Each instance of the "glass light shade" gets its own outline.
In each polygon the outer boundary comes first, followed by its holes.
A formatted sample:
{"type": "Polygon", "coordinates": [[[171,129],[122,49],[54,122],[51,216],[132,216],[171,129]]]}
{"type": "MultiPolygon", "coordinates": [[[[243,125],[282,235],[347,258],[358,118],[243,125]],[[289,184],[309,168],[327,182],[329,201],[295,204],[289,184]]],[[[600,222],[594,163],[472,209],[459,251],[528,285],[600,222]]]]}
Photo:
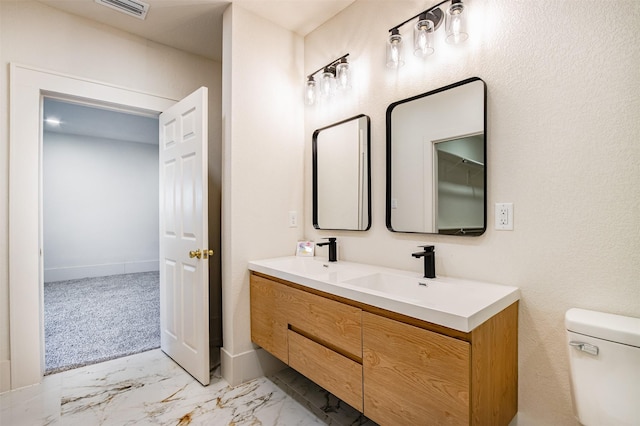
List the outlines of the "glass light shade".
{"type": "Polygon", "coordinates": [[[402,50],[403,43],[402,42],[402,37],[397,30],[394,30],[389,37],[387,45],[387,67],[392,68],[398,68],[404,65],[402,50]]]}
{"type": "Polygon", "coordinates": [[[312,105],[315,103],[316,99],[316,81],[312,78],[314,77],[310,77],[306,82],[305,89],[305,104],[308,105],[312,105]]]}
{"type": "Polygon", "coordinates": [[[340,62],[336,67],[336,81],[338,90],[345,90],[351,88],[351,76],[350,67],[347,62],[340,62]]]}
{"type": "Polygon", "coordinates": [[[434,51],[433,45],[434,23],[430,20],[419,20],[414,28],[414,55],[418,57],[425,57],[431,55],[434,51]]]}
{"type": "Polygon", "coordinates": [[[446,43],[455,44],[461,43],[468,39],[468,35],[466,27],[466,21],[464,11],[464,6],[461,0],[452,0],[452,3],[448,9],[445,17],[446,43]]]}
{"type": "Polygon", "coordinates": [[[334,73],[326,69],[321,76],[320,85],[320,97],[326,98],[332,96],[335,90],[336,84],[336,79],[334,73]]]}

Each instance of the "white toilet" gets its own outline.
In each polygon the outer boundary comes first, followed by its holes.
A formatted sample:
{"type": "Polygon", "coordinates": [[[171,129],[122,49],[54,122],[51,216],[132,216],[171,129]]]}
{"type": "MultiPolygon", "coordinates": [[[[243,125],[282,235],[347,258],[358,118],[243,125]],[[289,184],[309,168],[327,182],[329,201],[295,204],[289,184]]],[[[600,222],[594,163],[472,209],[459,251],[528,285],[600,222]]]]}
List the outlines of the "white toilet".
{"type": "Polygon", "coordinates": [[[581,309],[571,309],[566,312],[565,319],[567,334],[573,407],[575,416],[582,425],[589,426],[640,425],[640,318],[635,318],[581,309]]]}

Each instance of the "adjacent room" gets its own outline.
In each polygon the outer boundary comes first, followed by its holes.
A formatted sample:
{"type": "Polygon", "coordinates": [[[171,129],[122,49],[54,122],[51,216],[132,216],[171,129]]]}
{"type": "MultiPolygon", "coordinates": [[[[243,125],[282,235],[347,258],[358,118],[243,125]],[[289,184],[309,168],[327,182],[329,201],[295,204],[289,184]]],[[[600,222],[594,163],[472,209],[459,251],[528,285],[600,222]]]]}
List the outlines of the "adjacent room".
{"type": "Polygon", "coordinates": [[[160,347],[158,245],[158,118],[111,107],[84,104],[45,96],[43,103],[43,228],[45,375],[149,350],[160,347]]]}

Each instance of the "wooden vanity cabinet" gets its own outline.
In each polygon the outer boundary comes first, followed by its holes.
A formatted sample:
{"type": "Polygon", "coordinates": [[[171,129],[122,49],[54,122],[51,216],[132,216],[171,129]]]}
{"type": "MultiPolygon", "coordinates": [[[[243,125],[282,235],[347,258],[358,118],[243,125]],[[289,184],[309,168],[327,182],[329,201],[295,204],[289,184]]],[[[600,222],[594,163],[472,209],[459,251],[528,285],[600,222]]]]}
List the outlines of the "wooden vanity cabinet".
{"type": "Polygon", "coordinates": [[[254,342],[382,426],[406,424],[483,425],[508,425],[517,412],[517,302],[498,313],[469,333],[462,332],[313,290],[306,291],[304,287],[274,278],[251,273],[251,335],[254,342]]]}
{"type": "Polygon", "coordinates": [[[319,385],[358,410],[363,411],[362,384],[362,346],[361,309],[327,298],[303,291],[292,286],[252,273],[250,283],[252,341],[319,385]]]}

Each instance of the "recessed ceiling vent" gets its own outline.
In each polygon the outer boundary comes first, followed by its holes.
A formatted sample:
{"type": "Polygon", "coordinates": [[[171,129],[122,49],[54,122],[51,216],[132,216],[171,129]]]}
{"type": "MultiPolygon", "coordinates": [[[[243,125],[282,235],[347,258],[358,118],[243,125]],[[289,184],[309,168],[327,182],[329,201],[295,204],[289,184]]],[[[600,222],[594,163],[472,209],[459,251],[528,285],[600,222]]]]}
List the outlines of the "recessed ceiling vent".
{"type": "Polygon", "coordinates": [[[95,0],[96,3],[103,5],[143,20],[145,19],[149,8],[149,4],[136,0],[95,0]]]}

